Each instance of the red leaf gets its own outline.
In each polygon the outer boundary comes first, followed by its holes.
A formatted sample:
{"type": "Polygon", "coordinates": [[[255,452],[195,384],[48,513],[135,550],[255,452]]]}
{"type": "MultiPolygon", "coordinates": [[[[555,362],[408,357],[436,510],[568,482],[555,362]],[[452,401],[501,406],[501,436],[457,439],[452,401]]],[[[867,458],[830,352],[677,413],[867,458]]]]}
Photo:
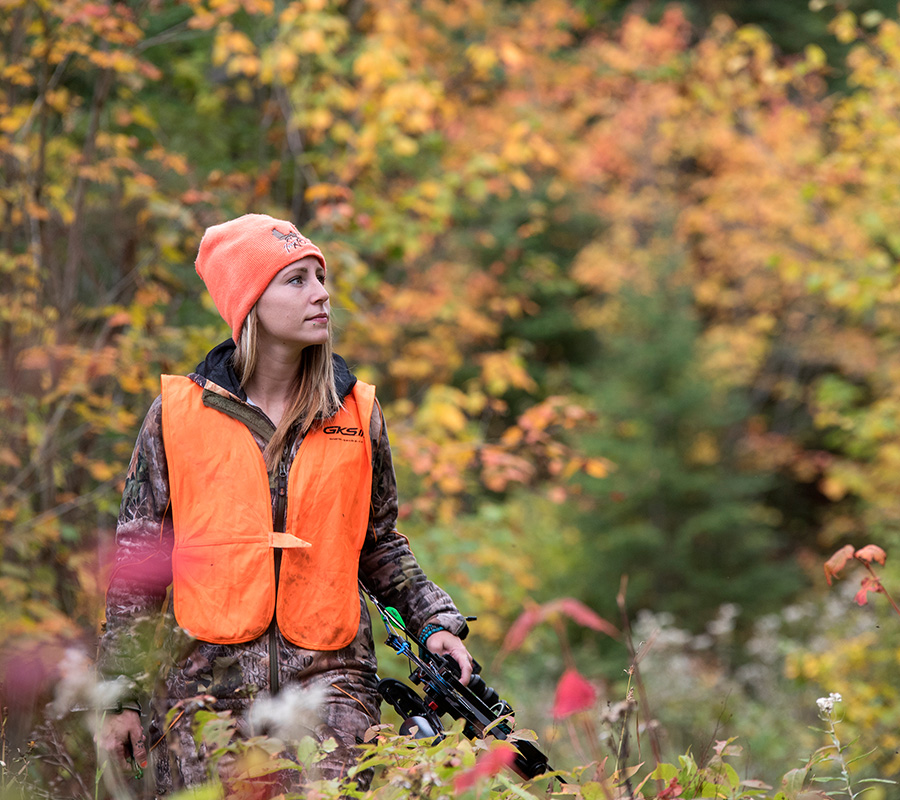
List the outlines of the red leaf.
{"type": "Polygon", "coordinates": [[[854,557],[854,549],[852,545],[846,545],[832,555],[824,564],[824,569],[826,580],[830,586],[832,583],[832,577],[837,577],[839,573],[849,560],[854,557]]]}
{"type": "Polygon", "coordinates": [[[542,608],[538,606],[534,606],[524,611],[516,620],[508,631],[501,648],[501,652],[508,652],[516,649],[521,646],[527,636],[534,627],[543,620],[542,608]]]}
{"type": "Polygon", "coordinates": [[[471,787],[481,778],[494,776],[504,768],[513,764],[517,751],[510,743],[501,743],[478,758],[474,767],[457,775],[454,781],[454,788],[457,793],[462,792],[471,787]]]}
{"type": "Polygon", "coordinates": [[[873,544],[869,544],[860,549],[855,552],[854,557],[858,560],[866,564],[870,564],[874,561],[883,566],[886,560],[886,552],[880,547],[873,544]]]}
{"type": "Polygon", "coordinates": [[[857,593],[855,597],[856,602],[861,606],[866,605],[868,592],[885,593],[879,579],[868,576],[861,581],[861,588],[857,593]]]}
{"type": "Polygon", "coordinates": [[[593,706],[597,699],[597,692],[593,685],[589,682],[574,669],[570,668],[565,671],[557,686],[552,714],[555,719],[561,719],[593,706]]]}
{"type": "Polygon", "coordinates": [[[615,638],[619,636],[619,632],[617,628],[597,614],[587,606],[574,598],[562,598],[549,605],[555,606],[579,625],[603,632],[615,638]]]}
{"type": "Polygon", "coordinates": [[[672,778],[667,787],[659,792],[656,796],[656,800],[681,800],[683,788],[678,782],[678,778],[672,778]]]}
{"type": "Polygon", "coordinates": [[[563,613],[582,626],[605,633],[614,638],[618,638],[620,633],[616,627],[598,615],[586,605],[573,598],[559,598],[540,606],[534,605],[525,610],[512,625],[507,633],[501,648],[503,654],[519,648],[533,628],[555,613],[563,613]]]}

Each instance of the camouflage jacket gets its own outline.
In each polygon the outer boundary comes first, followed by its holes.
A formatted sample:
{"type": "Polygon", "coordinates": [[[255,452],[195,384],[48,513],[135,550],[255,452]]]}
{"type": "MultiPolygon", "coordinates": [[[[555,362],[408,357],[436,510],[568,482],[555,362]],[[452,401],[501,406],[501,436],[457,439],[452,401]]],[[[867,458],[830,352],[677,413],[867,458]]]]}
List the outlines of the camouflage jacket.
{"type": "MultiPolygon", "coordinates": [[[[362,612],[357,637],[348,647],[332,652],[307,651],[287,641],[273,624],[272,631],[251,642],[232,645],[214,645],[191,640],[175,626],[167,596],[172,580],[171,555],[174,540],[166,458],[162,436],[161,398],[157,397],[146,416],[131,459],[117,525],[115,562],[107,593],[106,621],[100,642],[99,667],[107,679],[124,678],[130,685],[123,702],[126,707],[147,695],[167,661],[172,665],[165,679],[169,702],[200,693],[211,694],[227,707],[270,687],[271,680],[290,681],[292,676],[308,676],[349,667],[374,672],[375,658],[368,608],[360,592],[362,612]]],[[[447,594],[428,579],[413,556],[407,539],[395,530],[398,509],[397,490],[388,439],[380,406],[375,402],[370,425],[373,455],[373,476],[368,529],[360,557],[359,574],[363,584],[386,604],[398,608],[414,634],[431,621],[462,637],[467,633],[466,623],[447,594]]],[[[262,451],[275,428],[262,411],[248,402],[230,364],[234,346],[230,339],[213,349],[189,377],[205,390],[204,403],[245,423],[262,451]]],[[[346,397],[356,380],[340,357],[335,355],[335,370],[339,396],[346,397]]],[[[303,438],[298,435],[290,447],[288,469],[303,438]]],[[[275,485],[272,480],[273,523],[278,527],[275,485]]]]}

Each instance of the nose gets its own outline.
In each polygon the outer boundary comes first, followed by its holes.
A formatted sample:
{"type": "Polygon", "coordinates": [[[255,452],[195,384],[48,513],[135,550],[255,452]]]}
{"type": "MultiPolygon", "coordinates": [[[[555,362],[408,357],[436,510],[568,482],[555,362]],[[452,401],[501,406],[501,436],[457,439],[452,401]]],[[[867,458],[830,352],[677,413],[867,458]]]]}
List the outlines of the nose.
{"type": "Polygon", "coordinates": [[[313,296],[313,303],[324,303],[328,301],[329,297],[329,293],[325,285],[316,280],[315,284],[316,290],[313,296]]]}

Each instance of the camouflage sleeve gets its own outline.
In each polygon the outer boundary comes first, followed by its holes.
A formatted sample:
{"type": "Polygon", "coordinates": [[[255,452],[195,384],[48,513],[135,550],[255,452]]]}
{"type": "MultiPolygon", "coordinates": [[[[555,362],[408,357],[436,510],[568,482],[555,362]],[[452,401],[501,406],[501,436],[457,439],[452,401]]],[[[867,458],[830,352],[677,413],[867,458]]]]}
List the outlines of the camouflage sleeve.
{"type": "Polygon", "coordinates": [[[126,479],[117,525],[115,562],[106,595],[106,620],[100,641],[98,665],[101,673],[107,679],[126,678],[130,686],[125,699],[131,702],[148,690],[144,679],[153,673],[151,661],[155,656],[155,635],[168,588],[172,580],[171,556],[174,538],[169,497],[168,473],[162,437],[161,399],[157,397],[148,412],[136,442],[126,479]]]}
{"type": "Polygon", "coordinates": [[[371,506],[368,531],[360,558],[360,576],[364,583],[383,603],[397,608],[412,631],[417,634],[426,623],[433,622],[462,637],[468,633],[466,622],[447,593],[429,580],[415,558],[406,537],[395,529],[398,512],[398,494],[389,441],[380,407],[376,402],[370,427],[373,447],[373,476],[371,506]]]}

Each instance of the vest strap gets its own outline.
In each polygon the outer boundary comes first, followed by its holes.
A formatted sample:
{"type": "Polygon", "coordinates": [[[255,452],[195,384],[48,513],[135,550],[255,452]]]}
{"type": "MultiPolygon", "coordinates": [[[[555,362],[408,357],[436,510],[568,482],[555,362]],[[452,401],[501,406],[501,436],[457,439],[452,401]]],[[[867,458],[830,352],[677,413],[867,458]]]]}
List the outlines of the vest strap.
{"type": "Polygon", "coordinates": [[[285,549],[302,548],[312,547],[311,543],[304,540],[289,533],[269,531],[269,547],[285,549]]]}

